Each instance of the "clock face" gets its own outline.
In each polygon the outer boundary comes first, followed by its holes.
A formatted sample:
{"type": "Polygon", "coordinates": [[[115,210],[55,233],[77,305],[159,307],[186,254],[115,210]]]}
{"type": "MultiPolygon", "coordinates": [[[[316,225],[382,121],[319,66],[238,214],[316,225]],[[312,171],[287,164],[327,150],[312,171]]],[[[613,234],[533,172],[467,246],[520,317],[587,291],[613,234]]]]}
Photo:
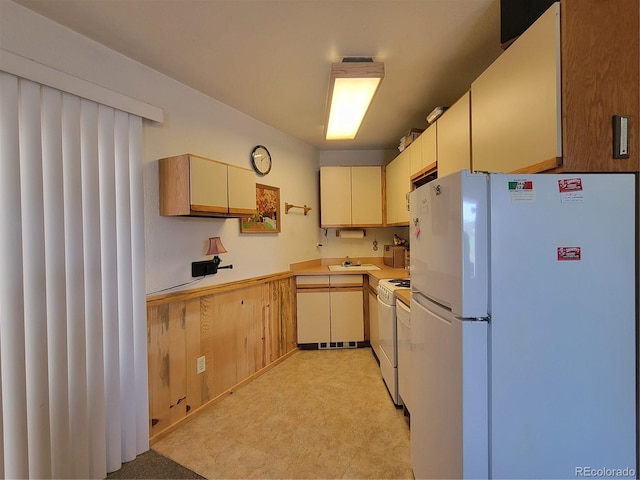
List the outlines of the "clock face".
{"type": "Polygon", "coordinates": [[[270,169],[271,171],[272,161],[271,156],[267,148],[261,145],[257,145],[252,151],[251,155],[251,159],[252,165],[257,174],[263,176],[269,173],[270,169]]]}

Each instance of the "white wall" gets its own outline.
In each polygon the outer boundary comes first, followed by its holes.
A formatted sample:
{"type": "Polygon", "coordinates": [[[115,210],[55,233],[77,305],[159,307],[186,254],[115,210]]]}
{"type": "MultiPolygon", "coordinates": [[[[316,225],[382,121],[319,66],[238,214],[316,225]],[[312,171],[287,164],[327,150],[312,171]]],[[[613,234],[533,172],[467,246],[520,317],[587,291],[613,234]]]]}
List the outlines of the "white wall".
{"type": "Polygon", "coordinates": [[[320,248],[322,258],[343,258],[348,255],[353,260],[357,260],[363,257],[383,257],[383,246],[387,244],[393,244],[393,237],[394,233],[408,241],[409,239],[409,227],[398,227],[396,228],[367,228],[365,237],[361,239],[352,239],[336,237],[336,229],[320,229],[319,242],[323,245],[320,248]],[[374,241],[377,241],[377,245],[378,249],[374,251],[374,241]]]}
{"type": "Polygon", "coordinates": [[[4,49],[162,108],[166,114],[162,125],[145,124],[144,177],[147,293],[191,281],[191,262],[205,259],[206,243],[209,236],[221,236],[229,253],[222,255],[223,264],[233,263],[234,270],[224,270],[193,285],[198,287],[287,270],[290,263],[319,257],[317,234],[319,205],[318,192],[318,151],[227,106],[42,17],[10,1],[0,0],[0,45],[4,49]],[[308,216],[282,214],[282,234],[240,235],[238,219],[169,218],[159,216],[157,159],[188,152],[249,168],[249,153],[256,144],[265,144],[273,156],[273,169],[267,177],[258,178],[258,182],[280,187],[282,203],[307,204],[313,208],[308,216]]]}
{"type": "Polygon", "coordinates": [[[165,118],[162,124],[145,123],[144,180],[147,293],[192,281],[191,262],[205,259],[206,243],[209,236],[221,236],[228,253],[221,256],[223,264],[234,264],[234,270],[222,270],[217,274],[180,288],[199,287],[288,270],[290,263],[322,257],[365,256],[382,256],[382,244],[391,243],[394,231],[405,235],[407,229],[370,229],[364,240],[347,240],[335,238],[335,230],[319,230],[319,164],[386,164],[398,154],[394,151],[347,151],[321,152],[176,81],[34,13],[10,0],[0,0],[0,46],[6,50],[153,105],[164,110],[165,118]],[[281,191],[281,234],[239,234],[239,219],[180,218],[160,217],[158,211],[158,182],[157,159],[188,152],[249,168],[249,152],[257,144],[267,145],[273,157],[273,168],[267,177],[257,177],[258,182],[279,187],[281,191]],[[284,202],[313,207],[306,217],[297,208],[284,215],[284,202]],[[371,243],[376,237],[381,248],[373,252],[371,243]]]}

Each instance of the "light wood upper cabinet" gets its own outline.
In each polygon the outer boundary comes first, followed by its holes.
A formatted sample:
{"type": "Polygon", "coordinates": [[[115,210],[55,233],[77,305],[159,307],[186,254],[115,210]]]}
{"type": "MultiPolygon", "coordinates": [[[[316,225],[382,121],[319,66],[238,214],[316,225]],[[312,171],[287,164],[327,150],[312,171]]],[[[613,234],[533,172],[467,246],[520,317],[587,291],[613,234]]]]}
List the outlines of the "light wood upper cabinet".
{"type": "Polygon", "coordinates": [[[411,189],[410,172],[411,174],[411,148],[415,145],[412,143],[409,147],[404,150],[391,162],[386,167],[386,225],[408,225],[409,220],[409,216],[407,195],[411,189]]]}
{"type": "Polygon", "coordinates": [[[321,198],[321,227],[356,226],[382,226],[382,166],[324,166],[320,168],[321,198]]]}
{"type": "Polygon", "coordinates": [[[426,170],[429,171],[434,168],[438,159],[438,146],[437,142],[438,130],[438,121],[427,128],[420,136],[422,140],[420,143],[420,170],[415,170],[411,169],[411,176],[418,175],[426,170]]]}
{"type": "Polygon", "coordinates": [[[355,225],[372,226],[380,226],[383,224],[382,211],[382,166],[363,166],[361,167],[351,167],[351,192],[352,222],[355,225]]]}
{"type": "Polygon", "coordinates": [[[159,159],[159,188],[160,216],[191,216],[236,217],[249,216],[255,213],[256,203],[255,176],[251,170],[189,154],[159,159]]]}
{"type": "Polygon", "coordinates": [[[416,172],[420,171],[423,167],[422,146],[425,136],[426,130],[416,138],[407,148],[409,150],[410,166],[410,171],[412,176],[416,172]]]}
{"type": "Polygon", "coordinates": [[[321,226],[342,226],[351,224],[351,167],[347,166],[320,167],[321,203],[321,226]]]}
{"type": "Polygon", "coordinates": [[[473,83],[471,88],[472,114],[472,156],[474,169],[510,172],[635,172],[640,170],[640,141],[637,122],[629,129],[629,159],[614,159],[612,152],[612,116],[627,115],[632,119],[640,118],[640,35],[640,11],[636,1],[605,2],[598,0],[562,0],[552,6],[530,27],[473,83]],[[614,33],[604,25],[616,25],[614,33]]]}
{"type": "Polygon", "coordinates": [[[420,146],[419,151],[420,155],[414,154],[418,152],[412,152],[411,159],[411,177],[419,176],[425,173],[430,172],[435,169],[437,158],[437,132],[438,126],[436,122],[431,125],[419,136],[417,140],[420,146]]]}
{"type": "Polygon", "coordinates": [[[256,190],[255,173],[251,170],[237,167],[229,165],[227,169],[228,197],[229,214],[238,214],[243,216],[249,213],[253,215],[256,209],[256,190]]]}
{"type": "Polygon", "coordinates": [[[227,173],[227,166],[224,164],[207,160],[207,159],[191,156],[189,159],[189,181],[190,203],[190,210],[215,213],[228,213],[228,196],[227,173]]]}
{"type": "Polygon", "coordinates": [[[470,94],[468,92],[452,105],[437,121],[437,166],[438,178],[463,169],[471,169],[471,135],[470,94]]]}
{"type": "Polygon", "coordinates": [[[428,127],[408,149],[410,153],[410,175],[412,179],[417,179],[433,173],[437,167],[437,173],[440,177],[462,169],[471,169],[470,102],[470,94],[468,92],[450,107],[438,120],[428,127]]]}
{"type": "Polygon", "coordinates": [[[554,4],[472,83],[471,93],[473,169],[500,172],[512,172],[541,163],[553,167],[561,163],[562,152],[561,107],[560,22],[560,4],[554,4]]]}

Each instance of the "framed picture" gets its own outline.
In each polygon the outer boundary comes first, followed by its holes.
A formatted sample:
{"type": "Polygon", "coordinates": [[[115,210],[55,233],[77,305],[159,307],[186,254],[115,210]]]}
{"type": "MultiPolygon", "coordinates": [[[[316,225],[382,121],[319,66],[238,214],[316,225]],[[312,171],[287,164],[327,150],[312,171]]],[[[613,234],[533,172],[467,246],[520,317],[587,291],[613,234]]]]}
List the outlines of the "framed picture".
{"type": "Polygon", "coordinates": [[[278,233],[281,231],[280,218],[280,188],[261,184],[256,184],[256,214],[252,217],[240,218],[241,233],[278,233]]]}

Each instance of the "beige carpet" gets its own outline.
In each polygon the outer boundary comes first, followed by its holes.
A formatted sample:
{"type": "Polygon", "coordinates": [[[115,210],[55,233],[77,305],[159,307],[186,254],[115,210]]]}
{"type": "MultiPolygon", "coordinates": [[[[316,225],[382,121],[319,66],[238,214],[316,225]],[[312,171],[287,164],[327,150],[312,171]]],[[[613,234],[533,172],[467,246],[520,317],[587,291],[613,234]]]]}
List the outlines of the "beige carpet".
{"type": "Polygon", "coordinates": [[[323,479],[351,478],[412,479],[409,452],[409,427],[402,410],[394,407],[383,383],[378,366],[369,348],[356,349],[301,351],[201,414],[154,445],[153,449],[205,477],[211,479],[229,478],[294,479],[308,478],[323,479]]]}

